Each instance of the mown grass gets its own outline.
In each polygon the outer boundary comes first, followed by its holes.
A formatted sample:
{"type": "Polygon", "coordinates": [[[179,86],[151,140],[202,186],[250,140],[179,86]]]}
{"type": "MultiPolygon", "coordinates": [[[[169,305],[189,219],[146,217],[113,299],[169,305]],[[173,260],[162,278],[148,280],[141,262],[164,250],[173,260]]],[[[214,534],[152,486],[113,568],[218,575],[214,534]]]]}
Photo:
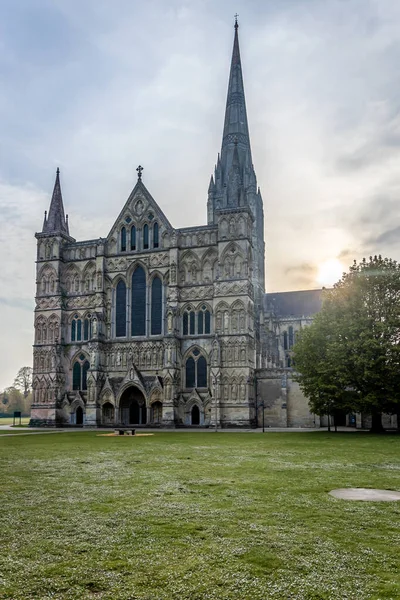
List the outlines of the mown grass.
{"type": "Polygon", "coordinates": [[[327,492],[334,488],[355,486],[400,489],[399,440],[396,436],[372,436],[368,434],[286,433],[158,433],[149,437],[99,437],[94,431],[0,438],[2,502],[1,515],[0,598],[19,599],[199,600],[214,599],[297,599],[301,600],[346,599],[391,599],[400,598],[400,503],[347,502],[330,497],[327,492]]]}
{"type": "MultiPolygon", "coordinates": [[[[14,420],[12,416],[10,417],[0,417],[0,426],[3,425],[13,425],[14,420]]],[[[29,424],[30,418],[31,417],[21,417],[21,425],[25,426],[29,424]]],[[[15,421],[16,425],[19,425],[19,418],[16,418],[15,421]]]]}

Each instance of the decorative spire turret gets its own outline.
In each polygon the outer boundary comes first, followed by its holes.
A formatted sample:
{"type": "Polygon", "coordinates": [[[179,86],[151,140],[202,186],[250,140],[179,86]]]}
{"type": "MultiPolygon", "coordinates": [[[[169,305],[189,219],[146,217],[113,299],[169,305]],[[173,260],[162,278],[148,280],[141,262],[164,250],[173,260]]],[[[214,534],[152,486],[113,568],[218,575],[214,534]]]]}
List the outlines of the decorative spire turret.
{"type": "Polygon", "coordinates": [[[46,212],[42,233],[63,233],[69,236],[68,224],[65,218],[60,181],[60,171],[57,167],[55,184],[48,214],[46,219],[46,212]]]}

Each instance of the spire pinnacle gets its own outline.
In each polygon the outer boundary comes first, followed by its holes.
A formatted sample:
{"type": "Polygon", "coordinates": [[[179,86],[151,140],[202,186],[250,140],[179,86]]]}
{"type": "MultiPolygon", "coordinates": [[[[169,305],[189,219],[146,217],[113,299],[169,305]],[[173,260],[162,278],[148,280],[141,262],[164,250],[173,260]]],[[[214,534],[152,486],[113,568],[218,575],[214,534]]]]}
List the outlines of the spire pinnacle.
{"type": "Polygon", "coordinates": [[[54,188],[48,214],[43,225],[43,233],[63,233],[68,235],[68,228],[64,214],[64,210],[60,182],[60,170],[57,168],[54,188]]]}
{"type": "Polygon", "coordinates": [[[239,26],[238,24],[238,20],[237,19],[239,15],[238,14],[237,12],[234,16],[235,20],[235,22],[234,26],[235,30],[237,30],[239,26]]]}

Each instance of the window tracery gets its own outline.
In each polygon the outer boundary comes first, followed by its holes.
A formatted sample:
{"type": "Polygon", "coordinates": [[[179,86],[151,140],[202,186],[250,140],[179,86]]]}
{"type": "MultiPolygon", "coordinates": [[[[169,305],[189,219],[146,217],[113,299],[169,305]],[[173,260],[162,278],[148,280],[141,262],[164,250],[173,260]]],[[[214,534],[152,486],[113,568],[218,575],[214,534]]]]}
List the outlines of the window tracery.
{"type": "Polygon", "coordinates": [[[208,388],[208,371],[206,358],[203,356],[198,348],[194,348],[186,360],[185,367],[185,372],[186,388],[208,388]]]}
{"type": "Polygon", "coordinates": [[[73,383],[72,390],[81,390],[83,391],[87,390],[87,373],[90,367],[90,364],[85,355],[83,353],[78,356],[74,362],[72,372],[73,383]]]}

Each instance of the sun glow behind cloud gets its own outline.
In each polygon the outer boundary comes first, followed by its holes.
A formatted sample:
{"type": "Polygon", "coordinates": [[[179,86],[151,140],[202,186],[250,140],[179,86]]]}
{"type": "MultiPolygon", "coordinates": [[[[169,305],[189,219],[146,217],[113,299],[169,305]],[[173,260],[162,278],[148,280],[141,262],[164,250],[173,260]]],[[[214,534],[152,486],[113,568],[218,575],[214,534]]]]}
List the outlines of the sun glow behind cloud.
{"type": "Polygon", "coordinates": [[[318,283],[324,286],[328,287],[333,286],[333,284],[340,280],[342,275],[345,270],[341,262],[336,258],[327,260],[319,265],[318,273],[317,278],[318,283]]]}

